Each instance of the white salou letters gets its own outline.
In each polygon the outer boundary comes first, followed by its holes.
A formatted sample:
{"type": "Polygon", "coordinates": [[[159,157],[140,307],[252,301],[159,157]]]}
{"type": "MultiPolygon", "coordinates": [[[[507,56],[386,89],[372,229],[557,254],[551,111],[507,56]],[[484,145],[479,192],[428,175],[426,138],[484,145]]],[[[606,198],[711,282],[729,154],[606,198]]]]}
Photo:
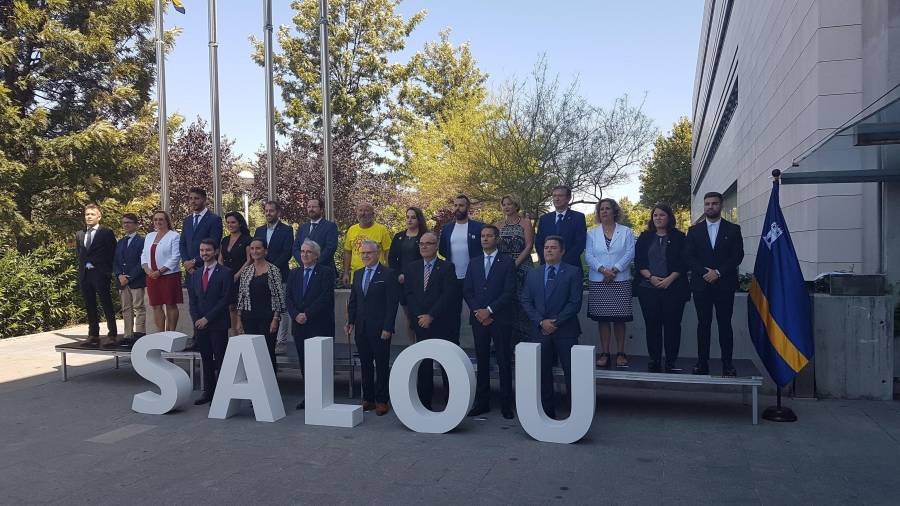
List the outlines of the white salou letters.
{"type": "Polygon", "coordinates": [[[334,403],[334,382],[333,337],[314,337],[304,341],[305,369],[306,373],[304,377],[305,401],[305,424],[341,427],[354,427],[363,421],[363,414],[361,406],[334,403]]]}
{"type": "Polygon", "coordinates": [[[157,415],[167,413],[177,408],[185,406],[190,400],[193,385],[187,373],[176,365],[162,358],[162,352],[180,352],[186,347],[187,335],[178,332],[167,331],[147,335],[138,340],[132,348],[131,357],[133,368],[141,376],[159,387],[161,393],[147,391],[134,395],[132,405],[133,410],[140,413],[157,415]]]}
{"type": "Polygon", "coordinates": [[[277,383],[264,336],[243,334],[229,339],[208,417],[218,419],[223,419],[233,416],[238,410],[243,400],[250,400],[257,421],[274,422],[286,416],[283,403],[277,383]]]}
{"type": "Polygon", "coordinates": [[[520,424],[529,435],[539,441],[566,444],[576,442],[588,432],[592,423],[595,409],[596,393],[596,385],[594,375],[594,346],[580,345],[573,346],[571,350],[571,414],[566,420],[556,420],[547,416],[542,407],[541,396],[540,369],[541,365],[540,344],[523,342],[518,344],[515,351],[515,364],[516,408],[520,424]]]}
{"type": "Polygon", "coordinates": [[[417,343],[404,349],[394,362],[390,375],[389,390],[392,406],[399,420],[411,430],[426,433],[445,433],[456,427],[466,416],[474,401],[476,384],[473,366],[470,359],[460,347],[448,341],[437,339],[428,339],[417,343]],[[440,364],[446,372],[449,383],[449,397],[446,409],[440,412],[436,412],[426,409],[421,402],[417,390],[418,369],[424,359],[432,359],[440,364]]]}

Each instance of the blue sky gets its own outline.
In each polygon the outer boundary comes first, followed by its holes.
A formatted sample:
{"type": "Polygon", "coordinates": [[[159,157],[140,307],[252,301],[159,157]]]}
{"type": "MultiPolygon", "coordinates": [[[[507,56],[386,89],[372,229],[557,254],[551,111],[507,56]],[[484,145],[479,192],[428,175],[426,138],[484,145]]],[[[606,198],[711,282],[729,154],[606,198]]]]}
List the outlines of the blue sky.
{"type": "MultiPolygon", "coordinates": [[[[624,93],[640,101],[646,92],[645,111],[663,133],[681,116],[690,116],[692,90],[704,0],[677,0],[603,1],[461,0],[445,1],[405,0],[398,8],[406,17],[424,8],[429,14],[409,38],[406,50],[392,56],[393,61],[405,61],[428,41],[437,39],[439,31],[450,26],[454,45],[468,41],[481,69],[490,75],[489,86],[495,88],[508,78],[527,76],[538,57],[545,53],[551,70],[565,80],[579,77],[581,93],[595,105],[607,106],[624,93]]],[[[262,0],[223,0],[218,2],[220,117],[222,133],[236,141],[235,150],[247,159],[265,143],[264,83],[263,70],[250,60],[249,34],[262,35],[262,0]]],[[[207,1],[185,0],[186,16],[169,9],[165,26],[184,29],[167,61],[167,112],[183,114],[191,122],[197,115],[209,120],[207,1]]],[[[273,18],[275,25],[290,25],[293,13],[288,0],[274,0],[273,18]]],[[[639,196],[636,176],[631,183],[610,189],[609,194],[615,198],[639,196]]],[[[280,101],[280,91],[276,89],[276,106],[280,101]]]]}

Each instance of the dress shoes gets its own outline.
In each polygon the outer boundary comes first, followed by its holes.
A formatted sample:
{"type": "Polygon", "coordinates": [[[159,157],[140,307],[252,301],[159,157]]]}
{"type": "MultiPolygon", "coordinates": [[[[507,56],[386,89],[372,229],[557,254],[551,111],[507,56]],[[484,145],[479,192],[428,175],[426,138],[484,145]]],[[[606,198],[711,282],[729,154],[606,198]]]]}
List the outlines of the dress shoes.
{"type": "Polygon", "coordinates": [[[100,340],[99,336],[89,336],[89,337],[82,345],[83,347],[90,348],[98,348],[100,345],[100,340]]]}
{"type": "Polygon", "coordinates": [[[510,420],[514,418],[514,414],[511,408],[502,408],[501,411],[502,417],[505,419],[510,420]]]}
{"type": "Polygon", "coordinates": [[[472,417],[479,416],[489,412],[490,408],[486,406],[474,406],[469,412],[467,416],[472,417]]]}
{"type": "Polygon", "coordinates": [[[727,377],[736,377],[737,375],[736,370],[733,365],[730,361],[728,362],[723,362],[722,369],[722,376],[727,377]]]}
{"type": "Polygon", "coordinates": [[[648,372],[655,373],[657,373],[662,372],[661,365],[660,361],[656,360],[651,360],[648,365],[648,372]]]}
{"type": "Polygon", "coordinates": [[[376,403],[375,412],[377,416],[382,416],[388,413],[389,411],[389,407],[387,403],[376,403]]]}
{"type": "Polygon", "coordinates": [[[367,401],[363,401],[362,403],[362,407],[363,411],[371,411],[375,409],[375,404],[371,402],[367,401]]]}
{"type": "Polygon", "coordinates": [[[112,349],[118,347],[118,342],[115,336],[109,336],[102,340],[100,344],[100,348],[105,350],[112,349]]]}
{"type": "Polygon", "coordinates": [[[134,345],[135,341],[136,340],[132,337],[125,336],[118,343],[119,346],[126,348],[130,348],[134,345]]]}
{"type": "Polygon", "coordinates": [[[211,402],[213,397],[213,396],[212,392],[210,392],[204,391],[199,399],[197,399],[193,404],[197,406],[206,404],[211,402]]]}
{"type": "Polygon", "coordinates": [[[667,361],[665,364],[665,372],[670,373],[679,373],[683,372],[683,369],[679,368],[674,361],[667,361]]]}
{"type": "Polygon", "coordinates": [[[697,375],[709,375],[709,368],[708,363],[699,362],[692,368],[692,374],[697,375]]]}
{"type": "Polygon", "coordinates": [[[305,408],[305,400],[303,400],[299,402],[296,407],[296,410],[304,410],[305,408]]]}

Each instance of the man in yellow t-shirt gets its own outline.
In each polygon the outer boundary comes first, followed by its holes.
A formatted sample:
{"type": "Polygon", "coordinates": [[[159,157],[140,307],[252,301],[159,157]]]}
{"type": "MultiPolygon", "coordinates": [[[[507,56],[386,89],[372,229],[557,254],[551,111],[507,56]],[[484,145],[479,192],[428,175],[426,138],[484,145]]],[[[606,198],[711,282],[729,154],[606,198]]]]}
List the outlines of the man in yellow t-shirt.
{"type": "Polygon", "coordinates": [[[343,261],[343,272],[342,281],[345,286],[350,286],[354,272],[364,266],[359,249],[362,243],[368,239],[381,245],[380,263],[386,264],[386,252],[389,250],[392,238],[388,230],[384,225],[374,222],[374,207],[369,203],[360,203],[356,209],[358,224],[352,225],[347,231],[344,242],[343,261]]]}

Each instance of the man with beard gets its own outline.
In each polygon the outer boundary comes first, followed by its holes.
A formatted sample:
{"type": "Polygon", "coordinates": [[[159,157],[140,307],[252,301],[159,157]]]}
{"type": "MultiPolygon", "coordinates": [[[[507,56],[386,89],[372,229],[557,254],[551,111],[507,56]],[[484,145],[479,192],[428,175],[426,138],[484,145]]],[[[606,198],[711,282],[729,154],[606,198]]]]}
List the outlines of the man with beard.
{"type": "Polygon", "coordinates": [[[325,202],[323,198],[319,197],[307,201],[307,212],[309,221],[299,227],[292,250],[293,256],[299,265],[303,265],[301,250],[303,242],[308,239],[318,244],[322,250],[318,260],[318,264],[335,270],[334,257],[338,244],[338,230],[335,223],[323,218],[325,202]]]}
{"type": "Polygon", "coordinates": [[[704,220],[690,227],[686,237],[685,258],[691,272],[690,283],[698,319],[697,339],[698,343],[698,363],[693,369],[693,374],[704,375],[709,374],[711,327],[714,308],[718,327],[723,376],[737,376],[732,364],[733,342],[733,330],[731,324],[735,293],[739,287],[738,268],[744,257],[743,242],[740,226],[730,222],[721,217],[723,197],[718,191],[704,194],[704,220]]]}
{"type": "Polygon", "coordinates": [[[470,200],[465,194],[459,194],[454,201],[454,213],[455,221],[443,226],[440,234],[439,253],[454,265],[458,284],[457,295],[451,303],[455,317],[451,323],[449,339],[455,343],[459,344],[461,322],[460,317],[462,309],[462,290],[470,259],[482,256],[482,251],[480,237],[484,223],[469,219],[470,200]]]}

